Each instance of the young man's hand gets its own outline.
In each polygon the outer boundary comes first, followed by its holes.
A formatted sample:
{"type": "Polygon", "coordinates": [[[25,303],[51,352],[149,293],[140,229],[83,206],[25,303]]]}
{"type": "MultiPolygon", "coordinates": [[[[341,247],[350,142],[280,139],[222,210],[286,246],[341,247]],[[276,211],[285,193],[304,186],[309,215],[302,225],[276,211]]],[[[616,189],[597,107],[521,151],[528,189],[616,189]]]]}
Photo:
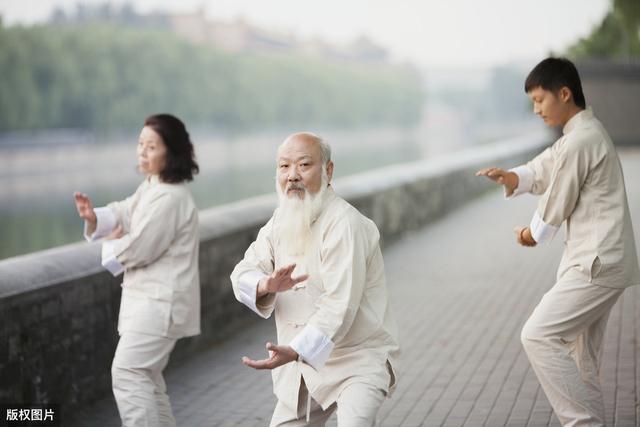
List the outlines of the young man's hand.
{"type": "Polygon", "coordinates": [[[475,176],[484,176],[501,185],[504,185],[505,189],[505,193],[507,197],[511,196],[517,187],[519,183],[519,179],[517,174],[513,172],[506,171],[500,168],[492,167],[488,167],[480,170],[476,172],[475,176]]]}
{"type": "Polygon", "coordinates": [[[533,238],[530,231],[529,227],[517,227],[513,230],[516,234],[516,238],[518,243],[523,246],[529,247],[533,247],[537,245],[537,242],[533,238]]]}

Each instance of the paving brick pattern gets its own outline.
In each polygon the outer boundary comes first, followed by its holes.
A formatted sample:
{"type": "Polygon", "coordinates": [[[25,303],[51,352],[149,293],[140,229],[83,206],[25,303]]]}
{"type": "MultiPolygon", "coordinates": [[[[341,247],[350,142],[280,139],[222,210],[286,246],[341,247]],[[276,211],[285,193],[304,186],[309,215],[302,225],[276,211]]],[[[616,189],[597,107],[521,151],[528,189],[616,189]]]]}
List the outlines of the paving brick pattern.
{"type": "MultiPolygon", "coordinates": [[[[519,340],[520,329],[540,298],[553,284],[562,249],[562,236],[558,235],[550,245],[533,249],[516,246],[512,227],[528,224],[537,200],[527,195],[507,202],[497,191],[467,205],[430,226],[408,235],[384,250],[391,299],[400,329],[403,349],[398,389],[383,405],[378,418],[380,426],[524,426],[560,426],[530,367],[519,340]]],[[[249,370],[239,362],[242,355],[257,357],[265,354],[263,343],[274,338],[274,324],[263,320],[229,341],[201,353],[168,370],[166,377],[175,415],[179,426],[267,426],[275,403],[269,373],[249,370]]],[[[606,335],[602,372],[608,426],[636,426],[640,424],[640,374],[638,370],[640,327],[640,288],[628,288],[612,311],[606,335]]],[[[621,151],[636,234],[640,236],[640,149],[621,151]]],[[[115,402],[109,397],[77,414],[75,426],[119,426],[115,402]]],[[[328,424],[335,427],[335,416],[328,424]]]]}

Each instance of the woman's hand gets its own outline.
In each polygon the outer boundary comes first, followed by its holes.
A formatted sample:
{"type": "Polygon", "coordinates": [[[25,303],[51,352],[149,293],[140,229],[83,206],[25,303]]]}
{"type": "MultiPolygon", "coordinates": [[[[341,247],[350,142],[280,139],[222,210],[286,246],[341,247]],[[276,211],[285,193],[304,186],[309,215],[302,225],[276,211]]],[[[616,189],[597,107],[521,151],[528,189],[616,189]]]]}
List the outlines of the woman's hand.
{"type": "Polygon", "coordinates": [[[105,237],[104,240],[111,240],[118,239],[124,235],[124,233],[123,229],[121,225],[118,225],[117,227],[112,230],[110,234],[105,237]]]}
{"type": "Polygon", "coordinates": [[[86,221],[88,225],[87,231],[90,236],[95,231],[97,224],[97,219],[92,203],[90,199],[85,193],[75,192],[74,195],[75,203],[79,216],[86,221]]]}

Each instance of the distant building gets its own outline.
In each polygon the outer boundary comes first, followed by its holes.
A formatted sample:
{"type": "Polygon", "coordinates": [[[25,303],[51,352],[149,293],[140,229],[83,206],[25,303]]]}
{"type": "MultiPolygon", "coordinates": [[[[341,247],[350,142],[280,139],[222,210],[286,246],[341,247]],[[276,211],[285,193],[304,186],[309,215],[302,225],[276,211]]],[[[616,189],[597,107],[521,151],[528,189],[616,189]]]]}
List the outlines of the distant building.
{"type": "Polygon", "coordinates": [[[351,44],[348,48],[348,52],[350,59],[365,62],[385,62],[388,58],[388,52],[383,48],[377,45],[371,40],[365,36],[361,36],[353,42],[351,44]]]}
{"type": "Polygon", "coordinates": [[[170,26],[174,31],[182,35],[191,41],[199,43],[208,43],[220,49],[235,52],[272,52],[291,51],[295,50],[295,41],[291,36],[250,26],[243,20],[239,20],[229,23],[208,21],[203,8],[193,13],[168,15],[170,26]]]}
{"type": "Polygon", "coordinates": [[[291,34],[284,33],[252,26],[242,19],[231,22],[217,22],[207,20],[205,9],[201,8],[193,13],[167,15],[169,27],[192,42],[209,44],[219,49],[231,52],[288,53],[298,53],[319,57],[361,62],[385,62],[388,58],[388,52],[366,37],[360,37],[350,44],[343,47],[329,44],[319,39],[314,39],[307,41],[301,41],[291,34]]]}
{"type": "Polygon", "coordinates": [[[320,39],[300,40],[292,34],[270,30],[251,25],[242,19],[231,22],[210,21],[207,17],[205,8],[201,7],[192,13],[169,14],[161,12],[156,12],[144,15],[137,13],[131,4],[126,3],[117,7],[109,3],[85,5],[78,3],[74,12],[66,12],[61,7],[56,8],[48,20],[55,25],[72,25],[98,21],[106,21],[130,27],[145,28],[164,28],[176,33],[195,43],[207,44],[221,50],[230,52],[271,53],[292,53],[336,60],[372,63],[387,62],[388,52],[365,36],[361,36],[346,46],[341,46],[330,44],[320,39]]]}

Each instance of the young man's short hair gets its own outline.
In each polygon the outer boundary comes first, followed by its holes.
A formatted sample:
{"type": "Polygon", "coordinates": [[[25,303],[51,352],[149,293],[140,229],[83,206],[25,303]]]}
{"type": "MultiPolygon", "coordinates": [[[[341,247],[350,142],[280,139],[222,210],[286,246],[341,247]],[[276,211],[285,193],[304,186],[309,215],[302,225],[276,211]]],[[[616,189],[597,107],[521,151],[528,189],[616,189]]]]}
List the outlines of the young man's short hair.
{"type": "Polygon", "coordinates": [[[537,87],[556,93],[563,87],[568,87],[572,94],[574,102],[579,108],[586,108],[586,103],[582,88],[581,81],[577,70],[574,64],[569,60],[565,58],[556,58],[550,57],[542,61],[533,68],[526,79],[525,84],[525,92],[528,93],[537,87]]]}

